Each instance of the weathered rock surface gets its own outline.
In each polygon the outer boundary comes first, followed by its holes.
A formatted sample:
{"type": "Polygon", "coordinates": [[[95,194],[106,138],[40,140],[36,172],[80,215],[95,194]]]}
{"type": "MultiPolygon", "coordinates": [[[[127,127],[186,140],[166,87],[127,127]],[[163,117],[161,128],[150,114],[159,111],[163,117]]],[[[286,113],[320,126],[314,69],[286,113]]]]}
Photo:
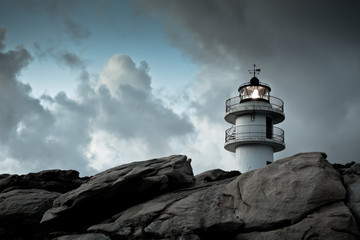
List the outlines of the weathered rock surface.
{"type": "MultiPolygon", "coordinates": [[[[212,239],[241,239],[360,239],[359,225],[360,207],[360,165],[353,163],[345,165],[338,164],[332,165],[325,160],[326,155],[322,153],[302,153],[275,162],[261,169],[241,174],[236,171],[227,172],[217,169],[205,172],[194,177],[188,157],[179,155],[122,165],[98,174],[88,179],[80,179],[74,175],[73,180],[69,180],[69,187],[78,180],[84,184],[61,195],[58,188],[48,188],[55,185],[46,183],[43,173],[33,174],[28,178],[37,184],[25,184],[16,179],[16,175],[0,175],[0,187],[3,191],[0,195],[0,239],[80,240],[159,239],[189,240],[212,239]],[[45,186],[40,186],[36,189],[29,189],[42,181],[45,186]],[[15,234],[25,230],[26,234],[15,234]],[[44,189],[54,189],[52,193],[44,189]]],[[[63,175],[59,171],[53,179],[63,175]]]]}
{"type": "Polygon", "coordinates": [[[346,186],[347,192],[347,200],[346,202],[350,210],[353,214],[359,225],[360,225],[360,164],[356,164],[352,166],[348,169],[349,170],[344,171],[343,180],[344,178],[344,185],[346,186]]]}
{"type": "Polygon", "coordinates": [[[40,225],[40,221],[45,211],[51,207],[54,199],[60,195],[60,193],[52,192],[40,189],[16,189],[4,193],[0,193],[0,239],[34,239],[38,238],[41,239],[43,235],[40,225]]]}
{"type": "Polygon", "coordinates": [[[227,172],[220,169],[212,169],[214,170],[209,170],[195,176],[196,181],[196,185],[201,185],[205,183],[223,180],[226,179],[238,176],[241,174],[239,171],[233,171],[227,172]]]}
{"type": "Polygon", "coordinates": [[[327,204],[345,200],[346,192],[343,186],[340,175],[323,157],[322,153],[308,153],[277,161],[265,168],[243,174],[236,178],[214,182],[210,182],[198,188],[191,188],[173,193],[166,194],[147,202],[137,205],[122,212],[113,218],[113,222],[101,224],[90,227],[89,231],[103,232],[108,235],[125,239],[131,236],[139,238],[164,238],[174,236],[181,236],[185,234],[195,234],[199,237],[205,239],[216,236],[234,237],[241,232],[258,231],[265,231],[295,224],[302,220],[310,213],[315,211],[320,207],[327,204]]]}
{"type": "Polygon", "coordinates": [[[270,231],[255,231],[243,234],[239,234],[236,238],[238,240],[251,240],[255,239],[260,240],[277,239],[277,240],[300,239],[315,239],[338,240],[355,240],[359,239],[359,233],[357,225],[348,208],[343,203],[339,202],[333,204],[324,206],[310,214],[296,224],[286,227],[270,231]]]}
{"type": "Polygon", "coordinates": [[[74,230],[73,227],[84,227],[97,222],[101,221],[115,213],[142,202],[148,200],[165,192],[194,185],[195,181],[190,163],[186,156],[176,155],[169,157],[140,162],[135,162],[110,169],[91,177],[89,181],[78,188],[62,195],[54,201],[53,208],[49,209],[43,216],[42,223],[55,230],[74,230]]]}
{"type": "Polygon", "coordinates": [[[6,174],[0,175],[0,192],[4,192],[9,191],[15,189],[42,189],[54,192],[64,193],[79,187],[79,186],[87,181],[87,178],[79,178],[79,172],[72,170],[47,170],[36,173],[31,173],[24,175],[12,175],[6,174]]]}

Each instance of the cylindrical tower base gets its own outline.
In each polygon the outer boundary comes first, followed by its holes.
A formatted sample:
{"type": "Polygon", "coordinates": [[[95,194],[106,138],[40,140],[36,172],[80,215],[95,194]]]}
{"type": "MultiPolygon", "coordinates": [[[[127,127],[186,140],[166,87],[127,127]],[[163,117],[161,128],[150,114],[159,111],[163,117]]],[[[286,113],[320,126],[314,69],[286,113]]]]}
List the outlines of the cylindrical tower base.
{"type": "Polygon", "coordinates": [[[239,145],[241,146],[237,146],[235,151],[236,155],[236,160],[239,166],[239,169],[241,173],[243,173],[256,169],[262,168],[266,166],[267,161],[272,162],[273,162],[273,149],[271,146],[263,145],[239,145]]]}

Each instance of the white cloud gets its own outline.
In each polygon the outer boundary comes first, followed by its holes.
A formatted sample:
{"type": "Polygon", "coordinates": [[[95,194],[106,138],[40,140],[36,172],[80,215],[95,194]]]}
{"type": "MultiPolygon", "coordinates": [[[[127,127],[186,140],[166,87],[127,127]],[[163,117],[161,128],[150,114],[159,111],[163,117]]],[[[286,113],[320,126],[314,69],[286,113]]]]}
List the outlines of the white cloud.
{"type": "Polygon", "coordinates": [[[129,56],[117,54],[112,57],[105,65],[99,76],[97,87],[98,90],[102,86],[104,86],[110,91],[111,97],[121,98],[125,93],[122,93],[122,91],[126,90],[127,86],[131,87],[131,88],[144,93],[147,94],[151,91],[151,80],[148,74],[149,69],[147,63],[143,61],[137,69],[134,63],[129,56]]]}
{"type": "Polygon", "coordinates": [[[195,115],[191,117],[191,121],[196,127],[194,135],[193,133],[193,138],[189,139],[184,145],[183,151],[188,157],[193,158],[192,165],[196,174],[198,174],[202,172],[210,169],[219,168],[226,170],[230,170],[237,169],[236,163],[234,160],[235,156],[231,153],[226,151],[223,147],[224,141],[224,124],[213,121],[205,116],[195,115]]]}
{"type": "Polygon", "coordinates": [[[54,97],[43,95],[40,100],[30,96],[31,92],[31,87],[18,81],[18,75],[31,59],[30,55],[23,47],[19,49],[0,54],[0,95],[1,125],[0,129],[1,137],[1,148],[0,171],[23,172],[52,168],[72,168],[78,170],[84,175],[123,163],[137,160],[173,154],[173,150],[170,143],[186,137],[193,132],[193,127],[189,120],[176,114],[164,105],[162,101],[153,95],[147,63],[143,62],[137,67],[130,57],[123,55],[114,55],[105,65],[98,78],[91,82],[82,59],[70,52],[61,53],[59,63],[79,71],[80,75],[80,81],[78,87],[78,94],[75,98],[71,98],[64,92],[60,92],[54,97]]]}
{"type": "Polygon", "coordinates": [[[113,167],[122,164],[134,161],[144,160],[144,156],[150,158],[154,156],[145,156],[150,151],[147,147],[147,142],[139,138],[130,140],[124,139],[120,139],[112,134],[111,132],[102,130],[94,131],[91,135],[92,140],[88,147],[86,154],[89,160],[89,166],[95,170],[99,171],[113,167]]]}

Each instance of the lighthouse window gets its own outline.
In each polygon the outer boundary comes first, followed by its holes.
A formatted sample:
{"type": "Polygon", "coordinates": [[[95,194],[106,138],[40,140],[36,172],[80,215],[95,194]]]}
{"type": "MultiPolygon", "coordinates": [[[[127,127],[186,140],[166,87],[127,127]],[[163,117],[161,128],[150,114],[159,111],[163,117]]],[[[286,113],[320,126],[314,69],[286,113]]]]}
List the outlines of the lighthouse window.
{"type": "Polygon", "coordinates": [[[273,137],[273,125],[272,118],[270,117],[266,117],[266,138],[272,139],[273,137]]]}

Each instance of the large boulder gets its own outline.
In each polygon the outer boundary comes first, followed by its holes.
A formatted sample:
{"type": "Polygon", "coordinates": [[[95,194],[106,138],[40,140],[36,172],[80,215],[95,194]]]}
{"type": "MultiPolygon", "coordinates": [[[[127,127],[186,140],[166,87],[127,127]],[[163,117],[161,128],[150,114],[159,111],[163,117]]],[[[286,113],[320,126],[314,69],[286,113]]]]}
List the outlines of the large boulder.
{"type": "Polygon", "coordinates": [[[42,224],[54,230],[59,230],[64,231],[68,230],[81,229],[87,226],[101,221],[115,213],[155,197],[166,192],[194,185],[195,181],[189,159],[185,156],[179,155],[127,164],[116,167],[95,175],[86,183],[74,190],[63,194],[53,202],[53,207],[46,212],[42,219],[42,224]]]}
{"type": "MultiPolygon", "coordinates": [[[[195,185],[195,187],[169,193],[143,203],[139,204],[120,212],[107,222],[89,227],[88,232],[100,232],[118,239],[136,238],[141,239],[158,239],[163,238],[184,239],[212,239],[240,237],[242,233],[246,233],[256,231],[267,232],[293,226],[307,218],[313,213],[317,216],[316,211],[322,207],[337,202],[345,201],[346,193],[339,172],[332,167],[325,159],[325,154],[319,153],[307,153],[296,155],[285,159],[279,160],[264,168],[245,173],[239,176],[217,181],[213,181],[223,173],[217,170],[198,176],[199,180],[209,179],[204,183],[195,185]]],[[[342,213],[352,225],[340,227],[344,233],[346,237],[346,231],[358,234],[357,228],[351,215],[342,207],[339,211],[340,219],[342,213]]],[[[320,216],[332,217],[331,209],[320,216]]],[[[277,239],[275,234],[266,239],[277,239]]],[[[335,222],[337,218],[333,220],[323,219],[323,221],[335,222]]],[[[304,235],[306,230],[304,226],[304,232],[298,231],[304,235]]],[[[340,225],[344,221],[339,221],[340,225]]]]}
{"type": "Polygon", "coordinates": [[[37,189],[16,189],[4,193],[0,193],[0,239],[42,239],[46,234],[40,226],[40,221],[45,211],[51,208],[53,200],[58,197],[60,193],[37,189]]]}

